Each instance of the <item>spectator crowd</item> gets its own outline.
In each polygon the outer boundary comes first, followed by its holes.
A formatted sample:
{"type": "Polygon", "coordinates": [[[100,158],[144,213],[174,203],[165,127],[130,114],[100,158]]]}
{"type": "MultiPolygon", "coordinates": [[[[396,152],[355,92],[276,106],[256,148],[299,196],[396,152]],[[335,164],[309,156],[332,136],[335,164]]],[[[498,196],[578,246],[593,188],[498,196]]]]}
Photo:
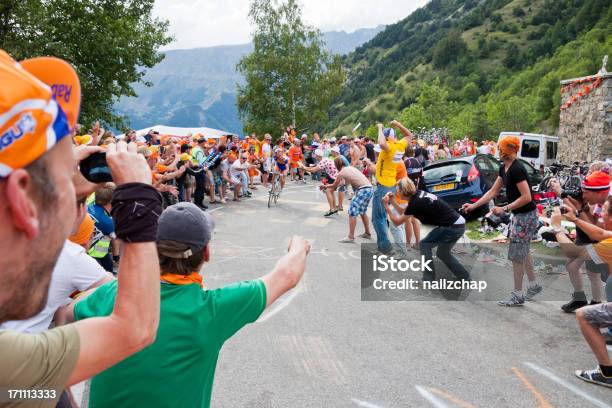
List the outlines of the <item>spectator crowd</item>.
{"type": "MultiPolygon", "coordinates": [[[[208,290],[201,279],[207,263],[215,261],[210,250],[215,224],[207,208],[249,199],[259,187],[265,189],[278,178],[281,183],[317,183],[329,206],[323,217],[338,217],[347,203],[348,231],[339,243],[375,242],[380,253],[418,249],[426,259],[438,258],[461,280],[471,280],[470,273],[450,251],[464,235],[469,214],[481,206],[487,206],[504,188],[509,204],[491,207],[492,214],[512,213],[507,257],[512,263],[513,291],[498,304],[505,307],[520,307],[544,290],[534,273],[529,244],[537,231],[538,215],[527,173],[517,160],[520,142],[511,135],[497,143],[462,140],[452,144],[423,142],[399,121],[378,125],[376,139],[358,135],[323,138],[318,133],[300,135],[290,126],[275,140],[270,134],[213,138],[198,134],[178,138],[151,131],[142,136],[131,130],[120,139],[96,123],[88,130],[77,124],[80,105],[78,76],[65,62],[54,58],[39,60],[37,70],[27,60],[20,65],[0,50],[0,246],[2,250],[0,284],[0,389],[28,389],[54,391],[31,406],[72,406],[70,386],[92,377],[89,406],[209,406],[218,356],[224,343],[301,280],[310,246],[302,237],[292,236],[286,252],[271,271],[257,279],[208,290]],[[456,210],[425,188],[423,169],[429,162],[475,153],[500,155],[502,165],[493,187],[477,201],[456,210]],[[112,182],[93,183],[83,172],[81,164],[102,153],[112,182]],[[57,83],[72,87],[74,99],[55,99],[53,92],[57,83]],[[35,73],[41,69],[54,74],[38,79],[35,73]],[[421,223],[434,227],[422,238],[421,223]]],[[[612,387],[612,365],[605,345],[612,325],[612,206],[609,165],[595,162],[582,182],[580,198],[569,197],[558,185],[554,190],[564,202],[550,218],[553,233],[567,257],[573,297],[563,310],[576,313],[578,324],[597,361],[597,369],[576,371],[576,375],[586,381],[612,387]],[[583,264],[588,271],[593,299],[588,303],[579,270],[583,264]],[[562,219],[575,224],[578,234],[573,241],[562,225],[562,219]]],[[[436,270],[424,274],[422,280],[436,280],[436,270]]],[[[24,395],[18,394],[12,405],[24,404],[24,395]]]]}

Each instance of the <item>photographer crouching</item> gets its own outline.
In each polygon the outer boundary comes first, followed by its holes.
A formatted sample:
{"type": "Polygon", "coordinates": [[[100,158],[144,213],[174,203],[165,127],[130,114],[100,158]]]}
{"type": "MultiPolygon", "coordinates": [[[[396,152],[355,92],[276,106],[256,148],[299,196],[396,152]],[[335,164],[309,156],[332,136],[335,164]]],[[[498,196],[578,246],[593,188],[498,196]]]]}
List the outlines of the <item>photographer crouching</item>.
{"type": "MultiPolygon", "coordinates": [[[[602,208],[603,228],[578,218],[578,211],[569,206],[565,205],[555,211],[551,219],[555,235],[563,251],[568,257],[579,260],[590,260],[599,265],[604,265],[609,268],[612,264],[612,196],[608,196],[602,208]],[[595,244],[591,244],[580,246],[574,244],[565,234],[561,228],[561,221],[563,217],[572,222],[576,223],[576,226],[582,228],[589,238],[599,242],[595,244]]],[[[612,388],[612,362],[609,357],[604,336],[600,330],[604,328],[612,328],[612,301],[583,307],[576,311],[577,319],[584,337],[594,354],[599,364],[598,368],[591,370],[578,370],[574,373],[582,380],[612,388]]]]}
{"type": "MultiPolygon", "coordinates": [[[[575,245],[581,246],[599,242],[585,233],[584,225],[598,224],[601,220],[601,207],[605,203],[610,191],[610,175],[604,171],[609,170],[603,162],[594,162],[590,167],[587,175],[580,189],[576,191],[564,191],[556,180],[551,180],[551,188],[556,195],[564,199],[564,203],[569,212],[577,214],[575,245]]],[[[592,300],[590,304],[597,304],[603,302],[602,281],[610,280],[608,273],[608,266],[604,264],[597,265],[592,260],[570,258],[566,266],[574,292],[570,301],[560,307],[564,312],[571,313],[584,306],[589,305],[584,290],[580,268],[584,263],[591,285],[592,300]]],[[[606,287],[608,301],[612,300],[612,280],[606,287]]]]}

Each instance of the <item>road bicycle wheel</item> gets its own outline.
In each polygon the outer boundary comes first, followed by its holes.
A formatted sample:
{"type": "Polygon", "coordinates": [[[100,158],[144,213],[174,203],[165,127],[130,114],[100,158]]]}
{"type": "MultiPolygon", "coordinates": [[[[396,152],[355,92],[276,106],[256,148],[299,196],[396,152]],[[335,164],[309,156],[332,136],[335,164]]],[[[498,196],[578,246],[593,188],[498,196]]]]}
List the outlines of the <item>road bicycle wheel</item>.
{"type": "Polygon", "coordinates": [[[274,195],[274,184],[273,183],[270,187],[269,192],[268,209],[269,207],[270,209],[271,205],[274,195]]]}
{"type": "Polygon", "coordinates": [[[281,190],[280,181],[276,181],[278,182],[275,185],[274,203],[276,204],[280,195],[281,190]]]}

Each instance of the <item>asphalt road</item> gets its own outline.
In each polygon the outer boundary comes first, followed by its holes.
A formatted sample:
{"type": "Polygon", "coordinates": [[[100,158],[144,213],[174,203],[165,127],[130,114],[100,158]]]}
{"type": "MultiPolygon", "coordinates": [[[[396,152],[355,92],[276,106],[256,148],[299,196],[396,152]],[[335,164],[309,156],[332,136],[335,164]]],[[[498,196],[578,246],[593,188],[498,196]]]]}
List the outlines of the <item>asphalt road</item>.
{"type": "MultiPolygon", "coordinates": [[[[327,203],[316,199],[314,184],[302,185],[288,182],[277,205],[268,210],[266,193],[260,185],[253,199],[210,208],[217,226],[213,239],[213,259],[202,271],[206,284],[212,288],[266,274],[284,252],[289,236],[298,233],[313,242],[303,282],[266,311],[257,322],[246,327],[225,344],[218,363],[211,406],[222,407],[532,407],[612,407],[612,390],[586,383],[574,377],[573,370],[594,368],[596,363],[579,331],[573,315],[561,313],[559,301],[535,301],[521,308],[502,308],[492,301],[375,301],[361,301],[359,245],[337,243],[347,232],[346,212],[329,219],[322,217],[327,203]]],[[[508,290],[512,278],[508,269],[508,290]]]]}

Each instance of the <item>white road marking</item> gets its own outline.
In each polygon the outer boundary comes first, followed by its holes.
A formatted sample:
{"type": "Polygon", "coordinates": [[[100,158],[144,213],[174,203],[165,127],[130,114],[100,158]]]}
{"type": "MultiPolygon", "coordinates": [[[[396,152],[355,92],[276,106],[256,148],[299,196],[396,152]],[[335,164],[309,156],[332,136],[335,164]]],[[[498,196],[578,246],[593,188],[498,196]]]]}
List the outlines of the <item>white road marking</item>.
{"type": "Polygon", "coordinates": [[[207,213],[211,213],[219,210],[225,208],[223,205],[217,207],[206,211],[207,213]]]}
{"type": "Polygon", "coordinates": [[[288,295],[286,295],[280,298],[274,303],[273,307],[269,309],[266,313],[262,314],[257,321],[257,323],[263,322],[269,319],[289,305],[293,300],[297,296],[304,291],[303,288],[303,283],[299,283],[288,295]]]}
{"type": "Polygon", "coordinates": [[[435,408],[451,408],[446,404],[439,398],[433,394],[428,390],[424,387],[416,384],[415,388],[419,393],[422,397],[432,404],[435,408]]]}
{"type": "Polygon", "coordinates": [[[523,364],[531,369],[536,372],[544,376],[553,381],[577,395],[588,401],[594,405],[601,408],[611,408],[611,406],[600,400],[594,397],[583,391],[576,386],[559,377],[555,374],[550,371],[535,364],[528,362],[524,362],[523,364]]]}
{"type": "Polygon", "coordinates": [[[351,398],[351,401],[355,404],[360,407],[369,408],[382,408],[382,406],[378,405],[365,401],[354,398],[351,398]]]}
{"type": "Polygon", "coordinates": [[[349,250],[348,255],[352,258],[360,260],[361,259],[359,251],[350,251],[349,250]]]}

